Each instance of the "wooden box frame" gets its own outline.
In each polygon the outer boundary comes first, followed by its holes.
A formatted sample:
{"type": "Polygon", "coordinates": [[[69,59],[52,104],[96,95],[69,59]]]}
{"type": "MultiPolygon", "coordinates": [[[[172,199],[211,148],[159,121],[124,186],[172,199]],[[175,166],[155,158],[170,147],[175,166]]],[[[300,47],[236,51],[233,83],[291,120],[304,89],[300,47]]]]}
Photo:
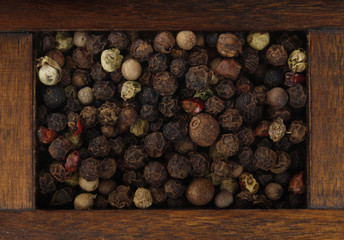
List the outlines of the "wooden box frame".
{"type": "Polygon", "coordinates": [[[128,2],[99,0],[94,3],[87,1],[36,1],[38,2],[16,0],[1,5],[0,25],[0,201],[0,239],[112,239],[125,238],[132,239],[147,237],[155,239],[185,238],[223,239],[230,238],[273,239],[344,239],[344,213],[342,209],[344,205],[344,165],[342,161],[344,157],[344,127],[342,123],[344,116],[344,57],[344,30],[337,30],[344,27],[344,10],[342,1],[313,1],[305,3],[293,0],[281,1],[244,1],[234,0],[214,1],[167,1],[157,0],[146,2],[138,0],[128,2]],[[34,125],[34,105],[35,87],[33,79],[34,71],[32,60],[33,39],[30,32],[52,30],[180,30],[185,29],[205,31],[296,30],[308,31],[309,77],[308,123],[310,131],[307,167],[308,185],[307,195],[308,207],[303,210],[117,210],[95,211],[55,211],[35,210],[34,125]]]}

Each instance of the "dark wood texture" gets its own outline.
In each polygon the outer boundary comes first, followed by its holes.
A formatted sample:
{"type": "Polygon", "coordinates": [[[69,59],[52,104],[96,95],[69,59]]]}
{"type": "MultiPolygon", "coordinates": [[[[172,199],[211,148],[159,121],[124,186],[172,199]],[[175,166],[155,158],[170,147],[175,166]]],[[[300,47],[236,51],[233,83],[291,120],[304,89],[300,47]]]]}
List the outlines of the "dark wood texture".
{"type": "Polygon", "coordinates": [[[0,209],[32,209],[34,206],[34,172],[32,136],[33,118],[33,101],[32,46],[32,34],[21,34],[0,34],[0,161],[1,165],[0,170],[0,209]]]}
{"type": "Polygon", "coordinates": [[[16,212],[3,212],[0,216],[0,239],[123,239],[140,239],[144,238],[155,239],[280,239],[310,239],[314,240],[335,239],[344,239],[344,218],[342,211],[328,210],[272,210],[268,211],[262,210],[251,211],[241,210],[222,210],[218,211],[206,210],[173,211],[163,210],[152,210],[148,211],[136,210],[122,211],[88,211],[84,212],[66,211],[56,211],[16,212]]]}
{"type": "Polygon", "coordinates": [[[148,1],[137,0],[129,1],[112,1],[108,0],[88,1],[68,1],[64,0],[56,1],[28,1],[22,0],[12,1],[1,1],[0,31],[16,31],[20,30],[39,31],[50,29],[67,29],[71,30],[82,29],[106,30],[110,29],[133,30],[178,30],[182,29],[215,31],[216,30],[275,30],[317,28],[323,27],[332,28],[338,28],[343,27],[344,19],[344,1],[325,1],[321,0],[305,1],[285,0],[287,1],[255,0],[223,0],[199,1],[195,0],[187,1],[183,0],[167,1],[158,0],[148,1]]]}
{"type": "Polygon", "coordinates": [[[344,166],[343,162],[344,158],[344,126],[343,122],[344,116],[344,77],[343,73],[344,69],[344,31],[311,31],[309,35],[309,55],[310,101],[309,112],[311,131],[310,130],[309,169],[309,198],[308,205],[312,208],[343,208],[344,204],[344,166]]]}

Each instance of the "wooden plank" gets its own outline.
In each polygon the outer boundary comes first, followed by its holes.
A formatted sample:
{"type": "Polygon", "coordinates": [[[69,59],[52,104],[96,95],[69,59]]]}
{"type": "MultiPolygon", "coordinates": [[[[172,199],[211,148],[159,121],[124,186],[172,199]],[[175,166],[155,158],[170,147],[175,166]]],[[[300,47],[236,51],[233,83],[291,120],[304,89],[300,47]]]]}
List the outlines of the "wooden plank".
{"type": "Polygon", "coordinates": [[[110,29],[127,30],[178,30],[182,29],[218,31],[225,30],[288,30],[324,27],[331,28],[338,28],[343,27],[344,19],[344,1],[325,1],[321,0],[307,1],[281,0],[276,1],[264,0],[257,1],[253,0],[227,0],[219,1],[215,0],[205,1],[192,0],[188,1],[183,0],[167,1],[160,0],[146,1],[139,0],[127,1],[112,1],[108,0],[88,1],[33,1],[17,0],[15,1],[6,1],[1,5],[0,24],[0,31],[16,31],[20,30],[39,31],[50,29],[67,29],[71,30],[82,29],[106,30],[110,29]]]}
{"type": "Polygon", "coordinates": [[[34,206],[34,171],[32,138],[33,116],[33,85],[32,62],[32,35],[24,33],[14,33],[12,34],[0,34],[0,135],[0,209],[32,209],[34,206]]]}
{"type": "Polygon", "coordinates": [[[113,210],[111,211],[53,211],[17,212],[1,212],[0,217],[0,239],[118,239],[140,239],[144,238],[155,239],[299,239],[323,240],[328,239],[344,239],[344,217],[342,211],[328,210],[255,210],[250,211],[240,210],[223,210],[219,211],[207,210],[188,210],[184,211],[154,210],[147,211],[141,210],[113,210]]]}
{"type": "Polygon", "coordinates": [[[343,161],[344,157],[344,126],[343,122],[344,116],[344,76],[343,72],[344,68],[344,31],[311,31],[309,34],[309,73],[310,83],[309,120],[311,128],[310,134],[309,165],[309,195],[308,205],[312,208],[344,208],[344,165],[343,161]]]}

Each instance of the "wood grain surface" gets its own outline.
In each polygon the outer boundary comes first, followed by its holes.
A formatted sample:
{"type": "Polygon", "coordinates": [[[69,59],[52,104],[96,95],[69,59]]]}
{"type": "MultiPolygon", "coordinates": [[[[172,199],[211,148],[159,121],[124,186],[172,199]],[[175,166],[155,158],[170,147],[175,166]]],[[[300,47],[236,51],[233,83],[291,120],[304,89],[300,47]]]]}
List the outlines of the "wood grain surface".
{"type": "Polygon", "coordinates": [[[70,211],[58,211],[14,212],[4,212],[0,214],[0,239],[118,239],[230,239],[310,239],[314,240],[335,239],[344,239],[344,230],[343,226],[344,218],[342,211],[328,210],[255,210],[248,211],[242,210],[195,210],[179,211],[157,210],[119,210],[117,211],[86,211],[82,212],[70,211]]]}
{"type": "Polygon", "coordinates": [[[34,170],[32,137],[33,117],[33,91],[32,56],[32,35],[24,33],[3,34],[0,34],[0,164],[0,209],[32,209],[34,206],[34,170]]]}
{"type": "Polygon", "coordinates": [[[344,208],[344,161],[344,93],[344,31],[311,31],[309,34],[309,49],[310,107],[310,121],[311,129],[310,133],[309,170],[309,197],[308,204],[310,208],[344,208]]]}
{"type": "Polygon", "coordinates": [[[102,0],[94,1],[86,0],[68,1],[64,0],[51,1],[18,0],[14,1],[6,0],[1,2],[0,31],[16,31],[20,30],[37,31],[56,29],[65,29],[74,30],[78,29],[99,30],[117,29],[122,30],[178,30],[182,29],[215,31],[228,30],[290,30],[312,28],[338,28],[343,27],[344,19],[344,1],[329,1],[319,0],[309,1],[281,0],[277,1],[265,0],[224,0],[220,1],[216,0],[203,1],[191,0],[187,1],[183,0],[165,1],[161,0],[141,1],[143,0],[121,1],[102,0]]]}

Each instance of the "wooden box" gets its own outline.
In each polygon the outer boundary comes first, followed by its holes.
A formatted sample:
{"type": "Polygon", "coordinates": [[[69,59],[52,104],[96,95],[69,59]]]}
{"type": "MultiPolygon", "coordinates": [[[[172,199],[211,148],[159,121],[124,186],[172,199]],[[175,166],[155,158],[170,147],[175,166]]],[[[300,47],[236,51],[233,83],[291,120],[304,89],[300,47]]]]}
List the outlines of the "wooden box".
{"type": "Polygon", "coordinates": [[[344,30],[336,30],[344,27],[344,12],[343,3],[339,1],[313,1],[305,3],[293,0],[281,1],[238,1],[178,1],[112,1],[100,0],[94,3],[87,1],[43,1],[31,2],[17,0],[1,4],[0,27],[0,206],[0,239],[114,239],[123,238],[134,239],[146,237],[154,239],[224,239],[228,238],[261,239],[344,239],[344,213],[342,209],[344,205],[344,126],[344,73],[344,30]],[[309,56],[308,83],[309,88],[308,113],[308,122],[310,129],[307,163],[307,209],[301,210],[119,210],[93,211],[55,211],[35,210],[34,113],[35,85],[33,80],[35,72],[32,60],[33,56],[33,32],[51,30],[111,30],[179,30],[186,29],[203,31],[298,30],[308,32],[308,52],[309,56]]]}

